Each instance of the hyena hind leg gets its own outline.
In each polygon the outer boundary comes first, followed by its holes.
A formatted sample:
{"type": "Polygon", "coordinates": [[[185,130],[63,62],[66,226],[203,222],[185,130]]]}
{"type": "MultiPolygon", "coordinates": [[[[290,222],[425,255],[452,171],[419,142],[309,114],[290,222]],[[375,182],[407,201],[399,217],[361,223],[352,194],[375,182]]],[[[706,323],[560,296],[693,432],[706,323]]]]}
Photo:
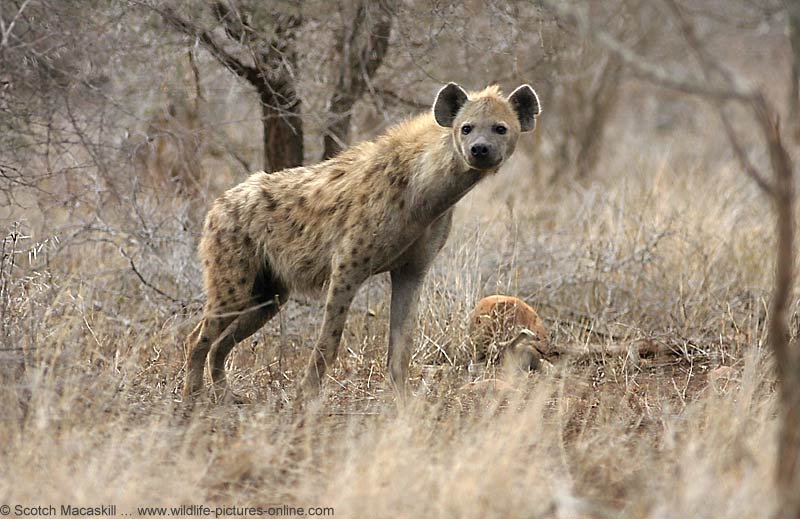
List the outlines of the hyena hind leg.
{"type": "Polygon", "coordinates": [[[275,298],[270,301],[256,305],[253,310],[246,310],[231,323],[220,338],[214,343],[209,354],[210,372],[215,395],[218,402],[240,404],[246,401],[241,397],[228,388],[225,366],[226,358],[237,344],[251,336],[260,329],[273,317],[279,312],[281,298],[275,298]]]}
{"type": "Polygon", "coordinates": [[[186,372],[183,393],[183,403],[191,403],[203,387],[203,375],[206,361],[213,343],[217,341],[222,333],[234,318],[214,317],[207,311],[198,326],[188,335],[186,347],[186,372]]]}
{"type": "Polygon", "coordinates": [[[226,307],[232,311],[221,314],[232,317],[231,321],[212,343],[209,355],[209,369],[217,402],[241,403],[245,400],[231,392],[228,387],[225,366],[225,360],[236,344],[248,338],[257,331],[278,312],[281,304],[288,297],[288,291],[272,271],[269,265],[265,263],[257,272],[244,269],[236,275],[231,276],[232,272],[227,272],[228,277],[236,281],[235,285],[229,283],[227,291],[228,295],[226,307]]]}

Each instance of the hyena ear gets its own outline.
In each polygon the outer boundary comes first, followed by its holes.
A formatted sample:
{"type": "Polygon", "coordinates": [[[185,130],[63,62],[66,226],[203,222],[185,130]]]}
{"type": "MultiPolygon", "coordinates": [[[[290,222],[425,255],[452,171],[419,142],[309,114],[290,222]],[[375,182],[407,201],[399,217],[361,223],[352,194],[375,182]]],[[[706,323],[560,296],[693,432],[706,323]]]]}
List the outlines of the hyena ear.
{"type": "Polygon", "coordinates": [[[541,113],[541,110],[538,96],[531,86],[524,84],[517,88],[509,95],[508,100],[518,117],[521,127],[521,132],[527,132],[532,131],[535,127],[535,117],[541,113]]]}
{"type": "Polygon", "coordinates": [[[454,121],[459,111],[468,99],[468,95],[459,85],[451,82],[439,90],[433,106],[433,112],[436,122],[443,127],[452,127],[454,121]]]}

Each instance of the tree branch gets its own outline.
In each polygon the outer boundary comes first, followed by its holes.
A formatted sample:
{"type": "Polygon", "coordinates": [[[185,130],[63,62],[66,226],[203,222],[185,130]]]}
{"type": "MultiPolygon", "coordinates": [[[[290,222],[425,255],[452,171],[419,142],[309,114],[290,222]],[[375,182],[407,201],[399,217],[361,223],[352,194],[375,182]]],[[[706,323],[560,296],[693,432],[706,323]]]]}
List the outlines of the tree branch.
{"type": "Polygon", "coordinates": [[[132,271],[140,281],[142,284],[173,303],[179,304],[183,307],[186,307],[186,302],[167,293],[162,290],[148,281],[137,268],[133,259],[124,249],[120,248],[120,252],[129,262],[132,271]]]}
{"type": "Polygon", "coordinates": [[[394,0],[388,2],[381,2],[376,9],[366,2],[359,3],[349,31],[343,29],[337,40],[336,49],[341,58],[340,71],[336,86],[328,106],[332,118],[325,131],[323,159],[329,158],[339,153],[346,143],[349,130],[352,107],[364,94],[372,78],[382,63],[387,52],[394,18],[394,0]]]}
{"type": "Polygon", "coordinates": [[[543,4],[562,16],[576,24],[582,33],[615,54],[637,75],[651,82],[666,88],[680,92],[723,101],[729,100],[752,101],[754,95],[752,90],[740,81],[733,81],[730,85],[718,86],[691,76],[679,70],[665,68],[651,62],[622,44],[606,31],[593,26],[585,12],[573,9],[561,2],[554,0],[541,0],[543,4]]]}
{"type": "Polygon", "coordinates": [[[170,6],[160,7],[150,4],[144,4],[150,9],[158,13],[166,23],[185,35],[192,37],[199,41],[220,63],[240,77],[260,89],[263,83],[257,68],[246,64],[236,57],[225,50],[222,45],[215,40],[211,33],[201,28],[182,17],[170,6]]]}
{"type": "MultiPolygon", "coordinates": [[[[683,13],[675,0],[663,0],[673,16],[677,21],[684,37],[700,66],[706,81],[712,81],[712,71],[730,84],[736,83],[735,75],[709,53],[698,37],[694,26],[691,22],[683,13]]],[[[711,102],[717,110],[733,152],[746,174],[766,193],[771,196],[775,196],[775,189],[766,179],[764,175],[755,167],[749,159],[741,143],[725,110],[724,102],[718,99],[711,99],[711,102]]],[[[756,99],[755,94],[749,101],[751,105],[756,99]]]]}

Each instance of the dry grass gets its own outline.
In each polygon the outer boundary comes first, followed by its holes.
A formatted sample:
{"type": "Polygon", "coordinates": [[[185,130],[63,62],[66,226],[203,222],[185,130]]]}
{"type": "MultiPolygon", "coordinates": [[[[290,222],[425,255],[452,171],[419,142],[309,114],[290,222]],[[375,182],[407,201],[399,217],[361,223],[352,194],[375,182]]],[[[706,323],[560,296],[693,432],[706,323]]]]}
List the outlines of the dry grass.
{"type": "Polygon", "coordinates": [[[330,506],[341,517],[763,517],[776,506],[772,483],[776,423],[770,359],[763,348],[765,307],[771,272],[769,209],[747,182],[721,162],[706,170],[641,153],[590,186],[546,184],[522,155],[496,178],[486,182],[460,205],[455,233],[430,274],[422,302],[412,374],[417,395],[409,409],[397,412],[383,385],[388,306],[386,279],[371,280],[354,303],[337,364],[325,384],[326,395],[301,423],[291,409],[295,378],[307,358],[321,314],[317,301],[292,303],[252,341],[239,346],[229,363],[231,385],[255,402],[240,408],[206,406],[184,421],[174,404],[182,376],[182,338],[193,325],[200,302],[199,274],[193,252],[201,210],[177,201],[170,209],[141,197],[139,220],[111,212],[108,229],[76,232],[59,242],[23,233],[49,228],[32,217],[8,234],[0,271],[3,344],[0,353],[0,500],[4,503],[94,505],[116,503],[120,512],[135,513],[137,506],[195,504],[330,506]],[[511,380],[512,390],[465,392],[460,387],[476,377],[466,367],[468,314],[474,302],[492,292],[519,295],[541,311],[558,346],[566,352],[551,371],[511,380]],[[133,260],[143,280],[167,294],[166,298],[142,282],[120,250],[133,260]],[[637,355],[638,349],[662,353],[637,355]]]}

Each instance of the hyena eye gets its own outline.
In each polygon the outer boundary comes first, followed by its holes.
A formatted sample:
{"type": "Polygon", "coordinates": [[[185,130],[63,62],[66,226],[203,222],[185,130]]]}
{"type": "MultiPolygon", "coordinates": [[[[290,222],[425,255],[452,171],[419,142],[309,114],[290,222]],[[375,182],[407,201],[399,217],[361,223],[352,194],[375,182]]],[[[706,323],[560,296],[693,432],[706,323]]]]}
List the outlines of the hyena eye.
{"type": "Polygon", "coordinates": [[[499,124],[495,126],[494,130],[497,134],[502,135],[506,134],[507,132],[507,128],[505,125],[499,124]]]}
{"type": "Polygon", "coordinates": [[[464,124],[461,128],[461,131],[463,135],[468,135],[472,130],[472,125],[468,124],[464,124]]]}

